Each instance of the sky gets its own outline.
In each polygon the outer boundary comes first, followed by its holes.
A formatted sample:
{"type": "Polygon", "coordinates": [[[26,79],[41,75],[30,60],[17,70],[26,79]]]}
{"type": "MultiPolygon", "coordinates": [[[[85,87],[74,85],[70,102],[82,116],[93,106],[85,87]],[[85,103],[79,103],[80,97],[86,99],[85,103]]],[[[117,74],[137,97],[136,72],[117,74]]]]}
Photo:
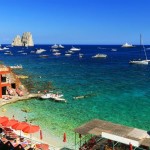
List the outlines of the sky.
{"type": "Polygon", "coordinates": [[[127,42],[131,44],[140,44],[140,34],[142,34],[143,44],[150,44],[150,0],[0,0],[0,44],[11,44],[16,35],[21,35],[25,32],[31,32],[33,39],[35,44],[123,44],[127,42]]]}

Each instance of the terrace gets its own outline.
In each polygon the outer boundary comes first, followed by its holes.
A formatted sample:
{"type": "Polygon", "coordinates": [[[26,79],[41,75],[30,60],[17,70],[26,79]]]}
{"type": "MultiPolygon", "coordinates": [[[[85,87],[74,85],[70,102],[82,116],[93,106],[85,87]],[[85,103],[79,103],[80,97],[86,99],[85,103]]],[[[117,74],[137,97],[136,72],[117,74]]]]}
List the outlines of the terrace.
{"type": "Polygon", "coordinates": [[[150,136],[148,131],[146,131],[139,129],[125,126],[118,124],[116,124],[109,122],[101,120],[96,119],[82,125],[74,130],[75,134],[75,145],[76,145],[75,149],[77,149],[79,146],[79,149],[84,150],[88,149],[87,150],[91,149],[92,150],[96,150],[101,148],[101,150],[121,150],[144,149],[150,149],[150,136]],[[77,134],[79,134],[79,138],[80,138],[79,142],[77,142],[77,134]]]}

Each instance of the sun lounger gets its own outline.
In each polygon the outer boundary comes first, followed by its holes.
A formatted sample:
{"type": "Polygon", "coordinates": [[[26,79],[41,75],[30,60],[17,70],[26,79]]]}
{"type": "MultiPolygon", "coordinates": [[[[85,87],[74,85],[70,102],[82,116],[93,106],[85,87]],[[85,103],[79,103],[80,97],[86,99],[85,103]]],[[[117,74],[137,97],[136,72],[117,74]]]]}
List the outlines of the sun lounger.
{"type": "Polygon", "coordinates": [[[14,96],[15,94],[14,90],[12,88],[8,87],[7,86],[7,91],[9,95],[14,96]]]}
{"type": "Polygon", "coordinates": [[[40,143],[42,144],[35,144],[35,147],[41,150],[49,150],[49,145],[48,144],[44,144],[40,143]]]}
{"type": "Polygon", "coordinates": [[[24,92],[18,89],[16,89],[16,94],[17,92],[18,96],[23,96],[24,94],[22,93],[24,92]]]}

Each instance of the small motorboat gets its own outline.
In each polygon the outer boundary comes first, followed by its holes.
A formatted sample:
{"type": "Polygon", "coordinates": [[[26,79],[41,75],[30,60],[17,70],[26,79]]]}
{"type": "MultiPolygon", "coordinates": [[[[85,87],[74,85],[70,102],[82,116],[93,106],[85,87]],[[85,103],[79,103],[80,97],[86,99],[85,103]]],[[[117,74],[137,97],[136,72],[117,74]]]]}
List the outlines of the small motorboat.
{"type": "Polygon", "coordinates": [[[48,58],[50,56],[48,55],[39,55],[40,58],[48,58]]]}
{"type": "Polygon", "coordinates": [[[70,53],[66,53],[65,56],[71,56],[71,54],[70,53]]]}
{"type": "Polygon", "coordinates": [[[10,66],[11,69],[22,69],[24,67],[21,65],[18,65],[14,66],[10,66]]]}
{"type": "Polygon", "coordinates": [[[108,56],[105,54],[97,54],[94,56],[91,57],[93,58],[106,58],[108,56]]]}
{"type": "Polygon", "coordinates": [[[58,56],[62,54],[58,52],[57,52],[52,54],[56,56],[58,56]]]}
{"type": "Polygon", "coordinates": [[[55,101],[63,102],[67,102],[66,101],[63,97],[62,99],[63,95],[64,94],[57,94],[51,93],[47,93],[39,97],[42,99],[51,99],[55,101]]]}
{"type": "Polygon", "coordinates": [[[39,97],[42,99],[50,99],[51,97],[51,93],[46,93],[48,94],[45,94],[39,97]]]}
{"type": "Polygon", "coordinates": [[[54,100],[60,102],[68,102],[63,98],[57,97],[56,96],[54,100]]]}
{"type": "Polygon", "coordinates": [[[58,48],[64,48],[64,46],[60,44],[59,43],[58,48]]]}
{"type": "Polygon", "coordinates": [[[55,44],[50,47],[52,48],[58,48],[60,47],[56,44],[55,44]]]}
{"type": "Polygon", "coordinates": [[[132,48],[135,47],[131,44],[128,44],[127,42],[121,46],[124,48],[132,48]]]}
{"type": "Polygon", "coordinates": [[[82,58],[83,56],[83,54],[81,53],[79,53],[79,58],[82,58]]]}
{"type": "Polygon", "coordinates": [[[82,49],[78,48],[71,46],[73,47],[69,50],[74,51],[80,51],[82,49]]]}
{"type": "Polygon", "coordinates": [[[37,49],[35,53],[38,54],[42,54],[40,53],[47,51],[44,49],[39,48],[41,49],[37,49]]]}

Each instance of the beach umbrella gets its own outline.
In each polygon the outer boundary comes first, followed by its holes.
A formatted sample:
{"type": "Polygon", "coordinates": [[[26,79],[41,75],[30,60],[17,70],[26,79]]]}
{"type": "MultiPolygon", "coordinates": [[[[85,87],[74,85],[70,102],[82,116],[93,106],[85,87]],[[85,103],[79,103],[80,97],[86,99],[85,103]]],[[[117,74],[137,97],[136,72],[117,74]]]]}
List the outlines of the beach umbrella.
{"type": "Polygon", "coordinates": [[[29,124],[26,122],[19,122],[15,124],[11,127],[16,130],[21,130],[25,128],[30,125],[31,124],[29,124]]]}
{"type": "Polygon", "coordinates": [[[29,124],[26,122],[18,122],[18,123],[13,125],[12,128],[16,130],[20,130],[20,137],[21,135],[21,130],[25,128],[30,125],[31,124],[29,124]]]}
{"type": "Polygon", "coordinates": [[[9,120],[8,120],[4,122],[0,123],[3,125],[1,126],[7,127],[11,127],[19,122],[17,121],[19,120],[11,119],[9,120]]]}
{"type": "Polygon", "coordinates": [[[9,117],[4,116],[2,117],[0,117],[0,124],[10,119],[7,118],[9,117]]]}
{"type": "Polygon", "coordinates": [[[29,133],[29,134],[37,132],[40,130],[40,127],[35,125],[31,125],[30,123],[30,125],[22,129],[23,132],[25,133],[29,133]]]}
{"type": "Polygon", "coordinates": [[[40,140],[44,139],[43,138],[42,130],[40,130],[40,140]]]}
{"type": "Polygon", "coordinates": [[[132,144],[130,142],[129,146],[129,150],[130,150],[134,149],[132,148],[132,144]]]}
{"type": "Polygon", "coordinates": [[[31,125],[30,123],[30,125],[26,127],[23,129],[21,130],[25,133],[26,133],[30,134],[31,144],[32,142],[32,133],[35,133],[39,131],[40,129],[40,127],[35,125],[31,125]]]}

